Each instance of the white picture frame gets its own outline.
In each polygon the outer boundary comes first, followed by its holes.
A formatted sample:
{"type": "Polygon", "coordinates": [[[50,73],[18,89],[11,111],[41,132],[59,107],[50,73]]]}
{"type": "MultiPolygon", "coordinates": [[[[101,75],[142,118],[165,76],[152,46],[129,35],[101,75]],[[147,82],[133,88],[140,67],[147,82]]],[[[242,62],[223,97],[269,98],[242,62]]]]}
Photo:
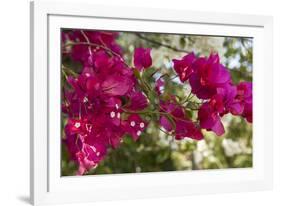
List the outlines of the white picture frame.
{"type": "Polygon", "coordinates": [[[31,5],[31,126],[31,181],[30,186],[32,203],[36,205],[52,203],[89,202],[94,201],[188,195],[193,194],[205,194],[227,192],[239,192],[271,189],[273,184],[273,127],[273,107],[272,102],[273,98],[272,23],[272,17],[262,16],[183,11],[143,8],[110,7],[88,3],[54,1],[33,1],[31,5]],[[199,171],[154,173],[110,175],[79,177],[60,177],[60,102],[60,44],[60,28],[111,29],[111,30],[189,33],[210,35],[249,36],[254,37],[254,55],[253,59],[254,75],[254,114],[253,135],[254,161],[253,168],[199,171]]]}

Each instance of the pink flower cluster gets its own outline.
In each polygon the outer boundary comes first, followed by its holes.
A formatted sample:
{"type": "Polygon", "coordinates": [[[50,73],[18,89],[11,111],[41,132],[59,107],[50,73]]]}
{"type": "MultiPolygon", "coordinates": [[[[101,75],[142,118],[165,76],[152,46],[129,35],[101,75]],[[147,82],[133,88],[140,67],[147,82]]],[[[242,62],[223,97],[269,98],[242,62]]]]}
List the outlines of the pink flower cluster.
{"type": "Polygon", "coordinates": [[[252,84],[248,82],[242,82],[237,85],[232,84],[230,73],[219,61],[218,55],[212,53],[208,58],[202,57],[198,58],[192,52],[179,60],[173,59],[174,68],[180,79],[185,84],[188,80],[192,89],[192,93],[202,100],[198,108],[198,120],[193,120],[185,114],[189,107],[179,103],[175,97],[171,95],[169,99],[161,99],[162,92],[160,88],[165,86],[165,82],[161,78],[156,81],[154,93],[159,99],[159,103],[154,105],[154,111],[149,110],[149,103],[154,104],[149,98],[144,87],[146,83],[142,78],[141,74],[152,65],[151,48],[136,48],[133,57],[134,66],[129,66],[124,60],[121,47],[116,42],[117,32],[73,30],[62,32],[63,54],[71,60],[82,63],[82,71],[72,75],[66,75],[66,80],[69,86],[63,86],[63,99],[62,110],[68,120],[63,130],[65,135],[63,141],[67,148],[71,159],[75,161],[79,166],[77,174],[81,175],[96,167],[106,156],[108,148],[117,149],[125,135],[131,136],[136,142],[148,125],[148,121],[144,119],[144,114],[159,114],[159,120],[158,124],[177,139],[191,138],[198,140],[203,139],[202,129],[215,132],[218,136],[224,134],[224,128],[221,121],[221,117],[228,113],[242,116],[252,123],[252,84]]]}
{"type": "MultiPolygon", "coordinates": [[[[125,134],[129,135],[135,140],[137,140],[148,124],[135,112],[145,109],[148,105],[148,101],[145,95],[137,87],[137,81],[133,73],[133,69],[128,67],[124,62],[121,55],[121,49],[115,42],[116,33],[92,32],[75,31],[63,34],[65,41],[69,40],[82,43],[72,46],[70,53],[66,53],[75,61],[80,61],[83,66],[82,72],[75,77],[71,76],[67,76],[67,81],[72,88],[69,90],[64,89],[64,102],[62,106],[63,111],[67,116],[67,123],[65,127],[65,143],[73,160],[79,164],[79,169],[77,174],[81,175],[97,165],[105,156],[108,147],[117,148],[125,134]],[[93,42],[95,46],[90,46],[81,42],[93,42]],[[129,110],[132,114],[124,116],[124,110],[129,110]],[[112,55],[117,53],[119,55],[112,55]]],[[[138,48],[135,53],[135,63],[138,70],[151,66],[151,59],[149,53],[138,48]]]]}
{"type": "Polygon", "coordinates": [[[196,95],[203,102],[198,111],[198,119],[200,123],[200,128],[215,132],[219,136],[225,133],[221,118],[221,117],[228,113],[245,117],[248,122],[252,122],[252,82],[242,82],[237,85],[233,84],[229,71],[220,63],[219,56],[216,54],[211,54],[208,58],[204,57],[197,58],[194,53],[190,53],[179,60],[174,59],[174,68],[183,83],[188,80],[192,89],[192,93],[196,95]]]}

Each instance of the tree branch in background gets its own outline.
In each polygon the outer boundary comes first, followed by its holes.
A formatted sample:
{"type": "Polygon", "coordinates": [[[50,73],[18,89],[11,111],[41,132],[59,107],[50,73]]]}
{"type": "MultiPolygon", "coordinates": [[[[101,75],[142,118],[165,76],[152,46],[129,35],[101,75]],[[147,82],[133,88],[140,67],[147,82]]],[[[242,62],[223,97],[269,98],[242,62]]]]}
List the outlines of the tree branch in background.
{"type": "Polygon", "coordinates": [[[164,44],[160,42],[156,41],[152,39],[150,39],[146,37],[141,35],[142,34],[136,33],[134,34],[139,37],[141,39],[156,45],[167,48],[176,52],[186,53],[190,53],[190,51],[185,50],[176,48],[171,46],[167,44],[164,44]]]}

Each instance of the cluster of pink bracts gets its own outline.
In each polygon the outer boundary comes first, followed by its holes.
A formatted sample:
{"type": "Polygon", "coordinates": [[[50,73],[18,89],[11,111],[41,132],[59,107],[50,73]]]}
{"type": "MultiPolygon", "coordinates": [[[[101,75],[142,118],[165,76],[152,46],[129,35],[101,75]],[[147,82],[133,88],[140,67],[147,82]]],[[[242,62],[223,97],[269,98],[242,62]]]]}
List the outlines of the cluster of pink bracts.
{"type": "Polygon", "coordinates": [[[189,110],[188,104],[180,104],[172,94],[168,100],[160,98],[163,92],[160,88],[165,87],[165,83],[161,78],[155,81],[153,92],[158,96],[159,100],[153,111],[147,110],[150,101],[144,89],[143,71],[150,68],[152,64],[151,48],[136,48],[134,54],[134,66],[130,66],[124,61],[121,48],[115,40],[119,33],[76,30],[62,32],[63,54],[82,64],[84,69],[78,74],[66,75],[66,80],[72,89],[63,88],[63,101],[62,110],[67,116],[67,123],[64,129],[65,133],[64,142],[72,159],[80,165],[77,174],[81,175],[94,168],[103,160],[109,147],[115,149],[120,145],[125,135],[130,135],[136,142],[146,128],[149,122],[143,118],[148,114],[158,114],[159,119],[158,124],[177,139],[190,138],[198,140],[203,139],[202,129],[214,132],[218,135],[222,135],[225,131],[220,117],[228,113],[245,117],[248,122],[252,122],[252,84],[248,82],[242,82],[238,85],[232,84],[230,73],[219,61],[219,55],[211,54],[208,58],[202,57],[198,58],[193,53],[189,53],[180,60],[173,59],[174,68],[182,83],[189,82],[192,89],[192,94],[203,101],[197,104],[197,121],[193,120],[186,115],[186,110],[189,110]]]}

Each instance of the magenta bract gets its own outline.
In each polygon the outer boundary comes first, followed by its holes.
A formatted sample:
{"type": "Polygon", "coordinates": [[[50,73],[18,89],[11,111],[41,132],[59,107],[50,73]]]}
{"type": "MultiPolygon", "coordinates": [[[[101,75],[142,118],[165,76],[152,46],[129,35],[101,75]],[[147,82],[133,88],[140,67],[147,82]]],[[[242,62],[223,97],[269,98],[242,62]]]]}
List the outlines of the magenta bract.
{"type": "Polygon", "coordinates": [[[149,48],[136,48],[134,54],[134,62],[135,68],[139,69],[137,70],[142,70],[147,68],[151,66],[152,64],[151,51],[151,49],[149,48]]]}
{"type": "Polygon", "coordinates": [[[194,61],[193,66],[193,72],[190,77],[190,84],[192,88],[192,93],[196,94],[198,98],[203,99],[208,99],[212,97],[212,96],[216,94],[216,89],[222,87],[223,87],[231,82],[230,74],[228,70],[219,62],[219,56],[216,54],[212,54],[208,57],[210,58],[205,58],[201,57],[194,61]]]}
{"type": "Polygon", "coordinates": [[[175,103],[171,102],[164,102],[160,103],[162,111],[169,113],[166,115],[162,115],[160,119],[160,123],[163,128],[170,132],[173,131],[175,132],[175,138],[179,140],[185,138],[190,138],[194,139],[199,140],[203,138],[203,136],[199,128],[195,124],[195,123],[190,120],[185,114],[184,109],[175,103]]]}
{"type": "Polygon", "coordinates": [[[181,81],[184,82],[189,79],[189,78],[193,71],[193,63],[196,59],[196,57],[194,53],[192,52],[183,57],[181,60],[173,59],[174,68],[177,74],[178,74],[181,81]]]}
{"type": "Polygon", "coordinates": [[[156,124],[178,140],[189,138],[196,140],[204,139],[202,130],[212,131],[219,136],[223,135],[225,131],[221,118],[226,114],[239,115],[245,118],[248,122],[252,122],[252,82],[242,82],[237,85],[233,84],[229,70],[221,64],[218,54],[212,53],[207,57],[198,57],[192,52],[178,59],[173,59],[173,67],[181,82],[177,86],[190,83],[191,93],[186,97],[179,97],[166,91],[165,87],[171,83],[166,81],[167,74],[153,77],[154,73],[152,65],[151,48],[136,48],[133,55],[134,68],[126,63],[122,55],[122,49],[116,42],[119,33],[113,32],[104,32],[76,30],[62,32],[62,44],[71,43],[71,47],[65,47],[63,55],[73,61],[79,62],[82,66],[81,72],[65,74],[66,86],[62,90],[63,101],[62,110],[66,117],[63,142],[67,147],[70,159],[78,164],[77,174],[82,175],[94,168],[105,158],[108,148],[117,149],[120,145],[124,137],[128,135],[132,137],[134,141],[138,140],[149,126],[149,121],[145,115],[157,119],[156,124]],[[141,72],[151,66],[152,73],[149,80],[144,79],[146,72],[141,72]],[[156,81],[149,86],[151,79],[156,81]],[[192,98],[193,94],[197,97],[192,98]]]}

